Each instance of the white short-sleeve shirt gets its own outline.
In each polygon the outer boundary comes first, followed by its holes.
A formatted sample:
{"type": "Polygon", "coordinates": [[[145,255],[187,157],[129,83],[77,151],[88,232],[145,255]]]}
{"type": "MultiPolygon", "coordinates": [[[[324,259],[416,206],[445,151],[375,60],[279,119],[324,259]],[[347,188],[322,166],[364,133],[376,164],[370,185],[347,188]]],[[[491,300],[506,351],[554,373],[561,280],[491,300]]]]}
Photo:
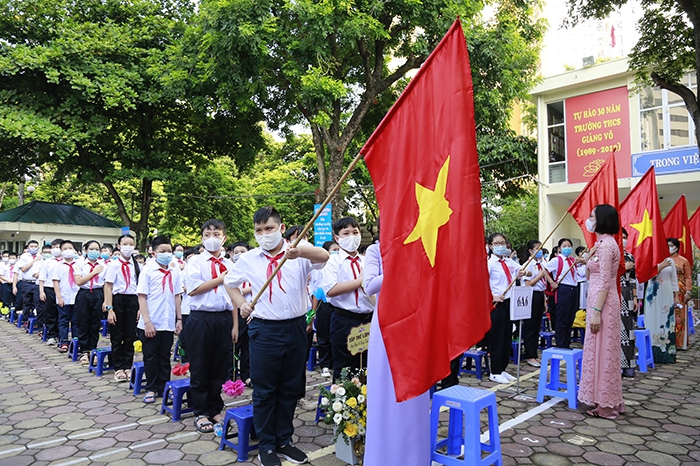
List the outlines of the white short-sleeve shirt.
{"type": "MultiPolygon", "coordinates": [[[[137,289],[137,294],[146,296],[149,316],[151,322],[157,331],[175,331],[176,316],[175,297],[182,294],[183,287],[179,267],[172,267],[171,263],[167,269],[163,268],[154,260],[147,263],[141,272],[137,289]]],[[[140,316],[137,327],[143,330],[145,326],[143,316],[140,316]]]]}
{"type": "MultiPolygon", "coordinates": [[[[371,313],[374,309],[374,302],[365,291],[363,287],[358,288],[357,290],[332,297],[328,297],[328,292],[339,283],[355,280],[359,275],[357,269],[352,267],[351,264],[353,257],[341,249],[337,253],[331,256],[323,270],[321,286],[326,296],[327,302],[334,306],[338,307],[347,311],[361,314],[366,313],[371,313]]],[[[358,254],[355,257],[359,258],[360,272],[364,269],[364,257],[358,254]]]]}
{"type": "Polygon", "coordinates": [[[62,261],[53,268],[52,278],[53,282],[58,281],[60,292],[65,305],[71,305],[75,304],[75,298],[78,292],[79,288],[75,281],[75,276],[78,265],[74,261],[69,263],[65,261],[62,261]]]}

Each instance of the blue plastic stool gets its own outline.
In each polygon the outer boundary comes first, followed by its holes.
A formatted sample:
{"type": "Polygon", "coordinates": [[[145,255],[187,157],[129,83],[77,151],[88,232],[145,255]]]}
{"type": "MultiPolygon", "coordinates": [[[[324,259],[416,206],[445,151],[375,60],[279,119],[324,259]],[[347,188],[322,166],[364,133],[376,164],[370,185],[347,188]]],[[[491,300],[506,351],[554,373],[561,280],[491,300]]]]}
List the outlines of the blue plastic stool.
{"type": "Polygon", "coordinates": [[[318,362],[317,361],[317,351],[318,351],[316,347],[312,346],[309,352],[309,356],[307,362],[307,370],[309,371],[313,371],[318,362]]]}
{"type": "Polygon", "coordinates": [[[250,445],[250,439],[257,440],[253,423],[253,405],[247,405],[239,407],[227,409],[222,423],[223,431],[220,442],[219,450],[223,450],[227,446],[237,452],[237,462],[247,461],[249,456],[250,451],[258,448],[258,444],[250,445]],[[237,432],[229,433],[232,421],[235,421],[237,428],[237,432]],[[237,443],[230,441],[234,438],[239,438],[237,443]]]}
{"type": "Polygon", "coordinates": [[[542,358],[537,397],[537,402],[544,402],[544,396],[549,396],[562,397],[568,399],[568,407],[572,409],[577,409],[577,396],[581,374],[581,370],[583,350],[579,349],[547,348],[542,353],[542,358]],[[559,379],[559,368],[561,359],[566,362],[566,383],[562,384],[559,379]],[[547,369],[551,361],[551,370],[547,369]],[[565,388],[565,391],[560,391],[560,388],[565,388]],[[550,376],[547,382],[548,372],[550,376]]]}
{"type": "MultiPolygon", "coordinates": [[[[522,351],[522,346],[520,345],[518,340],[515,340],[511,342],[511,347],[512,349],[510,359],[511,362],[516,363],[518,362],[518,352],[519,348],[522,351]]],[[[520,361],[522,361],[522,353],[521,354],[520,361]]]]}
{"type": "Polygon", "coordinates": [[[10,308],[9,321],[12,325],[13,324],[16,322],[17,314],[18,314],[14,306],[10,308]]]}
{"type": "Polygon", "coordinates": [[[637,320],[637,327],[641,328],[645,328],[645,318],[643,314],[639,314],[637,320]]]}
{"type": "Polygon", "coordinates": [[[90,353],[88,371],[89,373],[94,371],[96,376],[101,377],[106,370],[113,370],[114,368],[111,359],[111,347],[95,348],[90,353]]]}
{"type": "Polygon", "coordinates": [[[460,465],[503,465],[500,441],[496,397],[492,391],[457,385],[435,392],[432,403],[430,423],[431,447],[431,460],[447,466],[460,465]],[[440,409],[443,405],[449,408],[449,421],[447,438],[442,440],[438,441],[438,433],[440,409]],[[484,409],[488,409],[489,443],[481,442],[480,412],[484,409]],[[446,454],[435,451],[442,448],[446,448],[446,454]],[[483,459],[482,456],[484,451],[488,453],[483,459]],[[457,457],[463,454],[462,460],[457,457]]]}
{"type": "Polygon", "coordinates": [[[18,312],[16,322],[17,328],[21,328],[23,323],[23,315],[24,315],[23,311],[19,313],[18,312]]]}
{"type": "Polygon", "coordinates": [[[571,341],[574,342],[579,342],[583,345],[585,338],[585,328],[584,328],[574,327],[576,328],[572,328],[572,336],[571,341]]]}
{"type": "Polygon", "coordinates": [[[181,360],[181,356],[179,354],[179,348],[180,342],[179,337],[174,348],[172,361],[174,362],[179,361],[181,360]]]}
{"type": "Polygon", "coordinates": [[[544,331],[546,332],[541,332],[539,333],[540,339],[544,339],[545,343],[545,345],[544,346],[540,346],[539,349],[547,349],[552,347],[553,346],[553,342],[552,341],[555,335],[555,332],[551,331],[544,331]]]}
{"type": "Polygon", "coordinates": [[[75,337],[70,340],[68,348],[67,356],[74,362],[78,361],[79,355],[79,346],[78,339],[79,338],[75,337]]]}
{"type": "Polygon", "coordinates": [[[543,315],[541,325],[541,331],[543,332],[548,331],[550,330],[550,326],[548,317],[545,315],[543,315]]]}
{"type": "Polygon", "coordinates": [[[105,337],[108,335],[108,331],[109,327],[108,319],[102,319],[101,322],[101,334],[104,338],[105,337]]]}
{"type": "Polygon", "coordinates": [[[26,330],[28,334],[33,334],[34,332],[35,327],[37,319],[36,317],[33,317],[28,320],[28,325],[26,330]]]}
{"type": "Polygon", "coordinates": [[[461,358],[460,363],[459,376],[463,373],[474,374],[478,380],[482,380],[483,370],[485,364],[486,372],[490,373],[489,363],[486,351],[476,351],[466,351],[461,358]],[[473,359],[474,363],[474,370],[471,369],[473,359]]]}
{"type": "Polygon", "coordinates": [[[192,412],[194,409],[190,399],[190,378],[186,379],[173,380],[166,382],[163,395],[160,414],[167,412],[171,414],[172,418],[172,422],[176,422],[180,421],[181,415],[192,412]],[[185,409],[182,406],[184,402],[187,406],[185,409]]]}
{"type": "MultiPolygon", "coordinates": [[[[318,423],[320,419],[321,419],[325,418],[325,414],[321,408],[321,404],[322,396],[319,392],[318,402],[316,412],[315,423],[318,423]]],[[[331,386],[330,385],[325,387],[326,389],[330,390],[331,386]]]]}
{"type": "Polygon", "coordinates": [[[139,361],[135,361],[132,366],[129,385],[129,389],[133,389],[133,395],[138,396],[144,388],[141,387],[147,383],[145,375],[144,363],[139,361]]]}
{"type": "Polygon", "coordinates": [[[694,317],[692,310],[689,307],[688,312],[687,320],[688,322],[689,334],[691,335],[695,334],[694,317]]]}
{"type": "Polygon", "coordinates": [[[48,340],[47,333],[48,335],[48,329],[46,325],[43,325],[42,337],[42,341],[45,342],[48,340]]]}
{"type": "Polygon", "coordinates": [[[634,331],[636,343],[638,351],[636,362],[639,368],[640,372],[644,373],[648,372],[647,367],[655,368],[651,340],[650,329],[639,329],[634,331]]]}

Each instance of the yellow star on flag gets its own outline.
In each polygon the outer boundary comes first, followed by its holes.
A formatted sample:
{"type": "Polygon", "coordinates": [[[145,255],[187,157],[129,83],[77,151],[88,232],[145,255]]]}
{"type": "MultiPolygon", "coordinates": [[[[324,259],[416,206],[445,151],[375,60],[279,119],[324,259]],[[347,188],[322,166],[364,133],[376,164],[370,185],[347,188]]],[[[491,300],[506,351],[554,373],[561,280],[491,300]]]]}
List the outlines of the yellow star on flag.
{"type": "Polygon", "coordinates": [[[642,221],[639,223],[630,223],[630,226],[638,231],[639,233],[636,246],[639,246],[645,239],[649,237],[653,237],[653,223],[651,218],[647,209],[645,209],[642,221]]]}
{"type": "Polygon", "coordinates": [[[681,238],[679,238],[679,240],[682,245],[682,251],[678,251],[682,254],[680,255],[684,255],[686,252],[686,242],[687,238],[686,233],[686,228],[684,224],[683,227],[683,232],[681,238]]]}
{"type": "Polygon", "coordinates": [[[415,187],[416,193],[416,197],[419,207],[419,215],[414,228],[403,244],[408,244],[420,239],[427,256],[432,267],[434,267],[436,252],[438,233],[438,229],[449,221],[452,211],[445,196],[450,157],[448,156],[438,174],[434,190],[431,190],[417,183],[415,187]]]}

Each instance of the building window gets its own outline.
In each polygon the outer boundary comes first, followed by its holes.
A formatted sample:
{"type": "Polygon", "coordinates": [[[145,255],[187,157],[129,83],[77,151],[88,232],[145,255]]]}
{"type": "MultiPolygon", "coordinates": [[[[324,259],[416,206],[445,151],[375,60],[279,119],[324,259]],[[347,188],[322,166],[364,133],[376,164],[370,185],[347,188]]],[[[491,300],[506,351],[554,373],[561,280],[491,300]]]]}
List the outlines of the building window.
{"type": "Polygon", "coordinates": [[[548,153],[549,183],[555,183],[566,182],[565,122],[564,113],[564,101],[560,101],[547,104],[547,121],[548,143],[548,153]]]}
{"type": "MultiPolygon", "coordinates": [[[[641,151],[651,151],[696,145],[693,122],[688,113],[681,97],[676,94],[657,87],[644,89],[639,95],[640,111],[640,129],[641,151]]],[[[690,73],[684,76],[682,83],[692,89],[697,87],[696,76],[690,73]]]]}

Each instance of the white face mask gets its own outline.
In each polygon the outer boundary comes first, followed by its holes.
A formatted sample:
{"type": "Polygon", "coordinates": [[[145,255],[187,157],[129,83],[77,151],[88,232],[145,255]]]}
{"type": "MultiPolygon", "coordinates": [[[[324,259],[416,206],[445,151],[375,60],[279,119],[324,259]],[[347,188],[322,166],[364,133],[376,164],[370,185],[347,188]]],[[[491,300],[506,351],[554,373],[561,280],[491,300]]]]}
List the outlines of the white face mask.
{"type": "Polygon", "coordinates": [[[65,259],[69,259],[74,258],[75,253],[76,252],[72,249],[61,250],[62,255],[65,259]]]}
{"type": "Polygon", "coordinates": [[[2,261],[3,263],[7,263],[9,261],[9,257],[2,257],[2,261]]]}
{"type": "Polygon", "coordinates": [[[591,219],[592,218],[588,218],[585,223],[586,225],[586,229],[591,233],[595,233],[595,230],[597,226],[596,221],[591,219]]]}
{"type": "Polygon", "coordinates": [[[361,242],[361,235],[350,235],[352,236],[347,236],[343,238],[338,237],[337,242],[342,249],[348,252],[354,252],[358,249],[361,242]]]}
{"type": "Polygon", "coordinates": [[[623,245],[623,249],[626,249],[627,245],[627,241],[628,241],[627,239],[623,239],[622,241],[623,245]]]}
{"type": "Polygon", "coordinates": [[[267,234],[261,235],[255,235],[256,240],[262,249],[266,251],[270,251],[276,248],[280,244],[282,237],[281,228],[275,232],[267,234]]]}
{"type": "Polygon", "coordinates": [[[62,255],[61,249],[58,247],[56,247],[51,249],[51,253],[53,257],[58,257],[62,255]]]}
{"type": "Polygon", "coordinates": [[[202,243],[206,250],[210,252],[215,252],[220,250],[222,242],[223,242],[221,238],[216,237],[212,236],[204,240],[203,241],[202,243]]]}
{"type": "Polygon", "coordinates": [[[678,250],[679,249],[674,246],[669,246],[669,250],[670,254],[673,254],[677,252],[678,250]]]}
{"type": "Polygon", "coordinates": [[[120,251],[124,256],[128,258],[131,257],[134,252],[135,248],[134,246],[126,245],[122,245],[124,246],[120,246],[120,251]]]}

